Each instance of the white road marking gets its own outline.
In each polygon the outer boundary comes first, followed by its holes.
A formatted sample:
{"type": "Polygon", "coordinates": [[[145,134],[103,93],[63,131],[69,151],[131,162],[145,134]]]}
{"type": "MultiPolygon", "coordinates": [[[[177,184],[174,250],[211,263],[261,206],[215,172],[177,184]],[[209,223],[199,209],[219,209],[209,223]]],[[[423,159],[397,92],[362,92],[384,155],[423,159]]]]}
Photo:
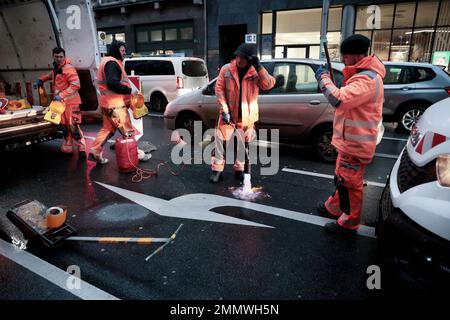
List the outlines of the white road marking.
{"type": "Polygon", "coordinates": [[[383,158],[396,159],[400,156],[399,155],[395,155],[380,153],[375,153],[375,156],[383,158]]]}
{"type": "MultiPolygon", "coordinates": [[[[190,194],[171,199],[169,201],[124,189],[97,182],[96,183],[162,216],[226,223],[258,227],[274,228],[274,227],[257,223],[220,214],[210,211],[213,209],[221,207],[234,207],[243,208],[298,221],[320,226],[324,226],[327,222],[333,222],[334,220],[318,216],[274,207],[212,194],[190,194]]],[[[361,225],[357,234],[375,239],[375,229],[372,227],[361,225]]]]}
{"type": "MultiPolygon", "coordinates": [[[[87,139],[93,141],[97,138],[96,137],[92,137],[92,136],[85,135],[85,139],[87,139]]],[[[110,139],[111,140],[106,141],[109,143],[115,143],[115,141],[110,139]]]]}
{"type": "Polygon", "coordinates": [[[391,137],[383,136],[383,138],[381,139],[387,140],[400,141],[407,142],[408,140],[409,139],[401,138],[391,137]]]}
{"type": "Polygon", "coordinates": [[[160,118],[164,118],[164,115],[162,114],[153,114],[149,113],[148,116],[151,117],[160,118]]]}
{"type": "Polygon", "coordinates": [[[73,295],[85,300],[119,300],[118,298],[84,281],[80,279],[81,286],[80,289],[69,290],[67,287],[67,279],[72,276],[68,273],[26,251],[16,249],[12,244],[0,239],[0,254],[20,265],[50,282],[65,290],[73,295]]]}
{"type": "MultiPolygon", "coordinates": [[[[334,179],[334,175],[331,175],[318,173],[306,171],[293,169],[287,168],[283,168],[282,171],[292,173],[306,175],[311,176],[324,178],[329,179],[334,179]]],[[[369,181],[365,181],[366,184],[371,186],[375,186],[383,188],[387,185],[386,184],[375,182],[369,181]]]]}

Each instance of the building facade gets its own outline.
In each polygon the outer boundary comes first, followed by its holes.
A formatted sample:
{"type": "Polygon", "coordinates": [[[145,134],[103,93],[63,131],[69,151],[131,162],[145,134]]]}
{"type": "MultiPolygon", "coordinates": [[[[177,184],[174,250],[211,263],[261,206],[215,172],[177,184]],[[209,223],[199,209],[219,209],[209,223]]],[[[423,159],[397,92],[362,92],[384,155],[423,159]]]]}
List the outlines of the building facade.
{"type": "MultiPolygon", "coordinates": [[[[444,53],[446,57],[450,56],[450,0],[395,1],[383,0],[362,1],[354,0],[332,0],[328,16],[327,40],[332,58],[339,59],[339,44],[346,37],[355,33],[364,34],[373,41],[369,52],[376,54],[383,60],[425,62],[436,62],[432,53],[444,53]]],[[[231,0],[226,1],[216,0],[208,0],[208,67],[213,75],[222,64],[227,62],[232,56],[233,47],[244,40],[243,34],[253,33],[258,35],[258,47],[261,58],[319,58],[322,11],[322,0],[276,0],[243,1],[231,0]],[[230,39],[237,36],[239,40],[230,39]]],[[[441,64],[448,66],[448,59],[441,64]]]]}
{"type": "Polygon", "coordinates": [[[146,0],[94,0],[93,7],[98,31],[105,31],[107,36],[106,41],[107,45],[111,43],[113,39],[124,41],[127,45],[127,53],[135,55],[150,55],[173,54],[188,56],[204,57],[205,49],[205,14],[202,0],[164,0],[160,1],[146,0]]]}
{"type": "MultiPolygon", "coordinates": [[[[199,57],[207,60],[210,77],[216,76],[220,67],[231,60],[236,47],[243,42],[246,34],[256,34],[259,53],[262,58],[319,58],[320,50],[320,37],[322,14],[322,0],[167,0],[163,1],[135,0],[97,0],[94,7],[98,29],[107,32],[109,42],[114,38],[127,41],[129,52],[141,54],[179,54],[199,57]]],[[[389,0],[332,0],[327,21],[327,37],[329,50],[333,59],[339,59],[339,44],[345,38],[354,33],[364,34],[373,41],[369,52],[376,54],[383,60],[400,61],[433,62],[448,66],[450,55],[450,0],[393,1],[389,0]]]]}

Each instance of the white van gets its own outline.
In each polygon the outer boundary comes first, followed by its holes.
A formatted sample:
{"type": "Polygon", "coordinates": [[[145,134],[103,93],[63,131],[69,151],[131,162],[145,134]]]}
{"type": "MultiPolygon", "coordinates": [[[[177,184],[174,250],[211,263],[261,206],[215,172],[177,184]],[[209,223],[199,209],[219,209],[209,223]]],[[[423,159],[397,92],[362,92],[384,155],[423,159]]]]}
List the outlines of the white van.
{"type": "Polygon", "coordinates": [[[140,76],[142,83],[142,90],[145,98],[145,102],[155,111],[164,111],[167,103],[186,93],[199,89],[209,82],[208,72],[204,60],[198,58],[188,57],[160,56],[150,57],[128,58],[124,60],[125,69],[128,75],[133,75],[140,76]]]}

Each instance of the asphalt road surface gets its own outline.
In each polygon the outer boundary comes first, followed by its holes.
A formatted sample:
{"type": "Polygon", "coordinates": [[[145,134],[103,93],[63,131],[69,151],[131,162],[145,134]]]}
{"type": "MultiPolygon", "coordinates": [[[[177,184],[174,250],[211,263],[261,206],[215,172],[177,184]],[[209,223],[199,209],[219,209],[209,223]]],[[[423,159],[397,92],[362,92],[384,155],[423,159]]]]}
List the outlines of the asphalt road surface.
{"type": "MultiPolygon", "coordinates": [[[[388,127],[373,162],[367,169],[365,177],[369,184],[364,191],[364,209],[361,232],[356,236],[340,236],[326,233],[322,227],[328,220],[315,211],[316,203],[327,198],[333,190],[334,165],[315,161],[310,149],[283,145],[274,146],[281,157],[277,175],[261,176],[258,165],[252,170],[252,185],[261,187],[265,196],[253,201],[238,200],[230,188],[239,186],[233,175],[232,166],[227,166],[222,182],[214,185],[209,183],[210,167],[206,164],[190,164],[183,169],[171,164],[172,169],[181,173],[176,177],[163,167],[157,176],[139,183],[131,182],[132,174],[118,173],[114,152],[106,144],[105,153],[110,163],[102,167],[59,152],[60,139],[21,150],[2,154],[0,161],[2,168],[1,182],[0,215],[3,222],[9,208],[26,199],[36,199],[47,206],[64,205],[68,206],[68,223],[75,228],[79,237],[142,237],[169,238],[182,225],[175,239],[158,252],[147,259],[162,243],[146,245],[132,243],[122,244],[74,241],[65,241],[60,247],[52,249],[29,243],[26,251],[19,251],[12,246],[4,229],[0,247],[0,299],[290,299],[382,299],[398,293],[401,288],[381,273],[381,290],[367,289],[368,267],[377,264],[378,249],[374,229],[381,192],[397,156],[405,145],[407,136],[396,133],[388,127]],[[80,285],[66,273],[69,267],[80,271],[80,285]]],[[[145,117],[143,140],[151,141],[157,148],[149,162],[140,165],[144,168],[155,168],[159,163],[169,160],[173,145],[170,141],[171,131],[165,129],[162,117],[145,117]]],[[[100,124],[83,125],[86,136],[94,137],[100,124]]]]}

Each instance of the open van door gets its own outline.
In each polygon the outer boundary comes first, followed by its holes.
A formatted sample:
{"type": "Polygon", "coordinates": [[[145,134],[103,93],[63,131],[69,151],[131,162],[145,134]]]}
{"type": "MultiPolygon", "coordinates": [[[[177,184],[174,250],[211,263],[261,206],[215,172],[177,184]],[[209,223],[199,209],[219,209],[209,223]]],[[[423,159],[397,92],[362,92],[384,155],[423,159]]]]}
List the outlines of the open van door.
{"type": "Polygon", "coordinates": [[[92,3],[88,0],[53,0],[53,6],[57,20],[56,26],[61,46],[66,50],[67,57],[71,59],[72,63],[77,70],[81,84],[81,88],[79,92],[82,101],[81,108],[84,111],[95,111],[98,107],[97,91],[95,85],[95,81],[100,60],[100,56],[97,38],[97,31],[92,7],[92,3]]]}

